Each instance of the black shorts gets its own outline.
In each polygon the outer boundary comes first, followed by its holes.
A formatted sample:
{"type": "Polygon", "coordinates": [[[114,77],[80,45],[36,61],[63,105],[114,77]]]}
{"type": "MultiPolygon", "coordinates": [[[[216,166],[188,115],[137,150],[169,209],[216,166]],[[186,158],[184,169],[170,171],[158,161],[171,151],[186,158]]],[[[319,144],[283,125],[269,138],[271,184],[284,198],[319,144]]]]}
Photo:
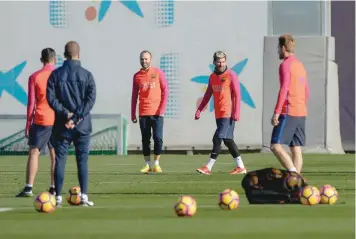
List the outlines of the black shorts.
{"type": "Polygon", "coordinates": [[[32,148],[37,148],[41,151],[47,144],[49,149],[53,148],[54,146],[52,132],[53,127],[51,126],[44,126],[33,124],[32,124],[29,131],[29,136],[28,145],[32,148]]]}
{"type": "Polygon", "coordinates": [[[235,122],[232,118],[217,118],[216,121],[217,128],[214,135],[214,138],[225,139],[232,139],[234,138],[234,134],[235,122]]]}
{"type": "Polygon", "coordinates": [[[271,144],[283,144],[291,146],[289,147],[298,146],[304,146],[305,144],[306,137],[305,136],[305,127],[306,117],[300,117],[284,115],[280,115],[279,118],[279,124],[273,128],[271,142],[271,144]]]}

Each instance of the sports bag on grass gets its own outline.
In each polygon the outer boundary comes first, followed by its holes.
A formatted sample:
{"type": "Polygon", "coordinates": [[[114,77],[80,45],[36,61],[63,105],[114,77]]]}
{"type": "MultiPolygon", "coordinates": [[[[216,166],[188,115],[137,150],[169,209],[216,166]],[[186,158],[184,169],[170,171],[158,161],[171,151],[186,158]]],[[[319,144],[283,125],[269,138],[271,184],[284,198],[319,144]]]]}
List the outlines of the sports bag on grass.
{"type": "Polygon", "coordinates": [[[276,204],[299,203],[299,196],[302,189],[307,185],[305,181],[301,175],[295,172],[291,172],[284,170],[273,168],[266,168],[264,169],[248,172],[245,176],[242,181],[242,186],[245,192],[247,198],[250,204],[276,204]]]}

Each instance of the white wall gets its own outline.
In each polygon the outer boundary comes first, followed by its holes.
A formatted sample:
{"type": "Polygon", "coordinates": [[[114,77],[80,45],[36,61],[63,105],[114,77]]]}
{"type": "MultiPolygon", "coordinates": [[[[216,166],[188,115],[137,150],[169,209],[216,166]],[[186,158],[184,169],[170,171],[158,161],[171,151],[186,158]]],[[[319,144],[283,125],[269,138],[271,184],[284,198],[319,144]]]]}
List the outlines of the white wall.
{"type": "MultiPolygon", "coordinates": [[[[153,54],[153,65],[160,67],[160,58],[163,54],[174,53],[178,58],[173,66],[176,71],[176,79],[168,77],[172,89],[171,96],[175,96],[175,100],[178,107],[177,111],[171,110],[165,123],[164,142],[165,146],[181,146],[210,147],[215,126],[214,113],[206,111],[198,122],[193,120],[197,99],[203,96],[202,85],[190,81],[193,77],[210,74],[209,64],[211,64],[213,52],[217,50],[225,50],[228,56],[228,63],[230,67],[248,58],[247,63],[239,77],[240,80],[248,90],[255,104],[255,109],[242,102],[241,120],[236,126],[235,137],[238,144],[258,146],[262,145],[262,103],[263,61],[263,38],[267,33],[267,2],[174,2],[174,23],[167,27],[159,26],[156,22],[159,14],[157,6],[154,2],[139,2],[144,18],[136,15],[119,2],[114,1],[102,22],[92,21],[85,20],[84,13],[89,6],[99,9],[99,2],[68,2],[65,11],[68,26],[58,29],[49,23],[49,2],[0,2],[1,41],[0,48],[0,71],[4,73],[26,60],[26,65],[16,81],[27,91],[28,76],[42,66],[39,61],[41,48],[52,47],[61,55],[65,44],[69,39],[80,42],[82,65],[93,72],[97,85],[97,100],[93,113],[105,114],[122,113],[130,118],[130,100],[133,74],[139,69],[139,54],[142,49],[149,49],[153,54]],[[174,89],[174,80],[179,84],[174,89]]],[[[27,108],[4,90],[0,99],[0,114],[25,114],[27,108]]],[[[130,125],[129,144],[139,146],[141,142],[138,125],[130,125]]]]}

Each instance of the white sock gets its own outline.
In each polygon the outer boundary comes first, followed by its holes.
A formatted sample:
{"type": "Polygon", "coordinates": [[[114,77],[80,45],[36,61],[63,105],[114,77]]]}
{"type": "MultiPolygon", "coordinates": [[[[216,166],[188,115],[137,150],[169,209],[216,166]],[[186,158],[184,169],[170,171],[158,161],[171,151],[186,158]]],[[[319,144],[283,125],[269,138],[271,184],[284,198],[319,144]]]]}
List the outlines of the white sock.
{"type": "Polygon", "coordinates": [[[58,202],[62,202],[62,196],[56,196],[56,201],[58,202]]]}
{"type": "Polygon", "coordinates": [[[242,160],[241,156],[239,156],[235,158],[234,157],[237,167],[244,168],[245,168],[244,164],[242,160]]]}
{"type": "Polygon", "coordinates": [[[86,194],[81,194],[81,200],[86,201],[88,201],[88,195],[86,194]]]}
{"type": "Polygon", "coordinates": [[[55,188],[55,185],[50,185],[50,188],[55,188]]]}
{"type": "Polygon", "coordinates": [[[216,159],[213,159],[211,157],[206,165],[211,172],[212,168],[214,165],[216,161],[216,159]]]}
{"type": "Polygon", "coordinates": [[[145,156],[144,159],[145,157],[145,162],[147,166],[150,166],[151,163],[150,156],[145,156]]]}
{"type": "Polygon", "coordinates": [[[289,169],[290,172],[297,172],[297,170],[294,166],[293,168],[289,169]]]}
{"type": "Polygon", "coordinates": [[[25,187],[31,187],[32,189],[33,185],[31,184],[26,184],[25,187]]]}
{"type": "Polygon", "coordinates": [[[155,166],[159,166],[159,160],[155,160],[155,162],[154,160],[155,166]]]}

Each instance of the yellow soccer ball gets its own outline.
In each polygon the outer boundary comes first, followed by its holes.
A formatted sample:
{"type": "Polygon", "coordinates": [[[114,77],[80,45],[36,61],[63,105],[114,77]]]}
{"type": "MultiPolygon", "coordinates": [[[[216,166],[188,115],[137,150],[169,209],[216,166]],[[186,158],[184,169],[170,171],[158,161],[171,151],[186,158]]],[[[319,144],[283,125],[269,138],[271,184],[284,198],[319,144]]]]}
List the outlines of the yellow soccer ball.
{"type": "Polygon", "coordinates": [[[320,198],[321,196],[320,203],[323,204],[335,204],[338,198],[338,193],[336,189],[332,186],[327,184],[327,185],[322,186],[320,189],[320,198]]]}
{"type": "Polygon", "coordinates": [[[312,186],[307,186],[302,189],[300,197],[300,202],[305,205],[314,205],[319,204],[320,200],[320,193],[318,189],[316,187],[312,186]]]}
{"type": "Polygon", "coordinates": [[[233,190],[229,189],[225,189],[221,194],[220,192],[218,203],[221,209],[232,210],[237,209],[239,205],[239,196],[237,192],[233,190]]]}
{"type": "Polygon", "coordinates": [[[300,188],[302,185],[302,178],[298,173],[294,172],[288,172],[288,173],[285,178],[285,183],[288,188],[292,190],[297,189],[295,188],[300,188]]]}
{"type": "Polygon", "coordinates": [[[79,205],[81,200],[81,191],[80,187],[76,186],[75,186],[71,188],[68,193],[67,198],[67,202],[71,205],[79,205]]]}
{"type": "Polygon", "coordinates": [[[38,212],[47,213],[51,213],[55,210],[56,206],[56,203],[55,196],[51,194],[48,192],[41,192],[35,199],[34,204],[35,208],[38,212]]]}
{"type": "Polygon", "coordinates": [[[252,187],[258,187],[259,181],[257,174],[255,172],[251,172],[249,178],[251,188],[252,187]]]}
{"type": "Polygon", "coordinates": [[[272,171],[275,176],[273,177],[278,178],[282,178],[283,176],[283,174],[281,170],[274,168],[272,168],[272,171]]]}
{"type": "Polygon", "coordinates": [[[193,197],[186,195],[184,195],[180,197],[174,206],[174,210],[177,216],[182,217],[190,217],[194,216],[197,210],[197,205],[196,201],[193,197]]]}

